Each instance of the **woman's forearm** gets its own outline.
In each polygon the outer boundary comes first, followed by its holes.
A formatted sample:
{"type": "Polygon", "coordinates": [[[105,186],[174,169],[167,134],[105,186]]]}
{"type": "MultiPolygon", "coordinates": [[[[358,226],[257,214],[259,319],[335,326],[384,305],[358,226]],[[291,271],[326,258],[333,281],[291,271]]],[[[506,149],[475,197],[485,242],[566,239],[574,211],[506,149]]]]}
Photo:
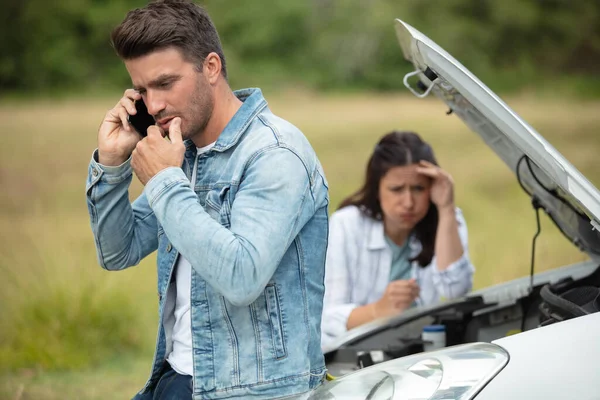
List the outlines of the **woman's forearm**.
{"type": "Polygon", "coordinates": [[[374,320],[377,318],[375,304],[371,303],[366,305],[357,307],[352,311],[348,317],[347,324],[346,323],[347,330],[349,330],[374,320]]]}
{"type": "Polygon", "coordinates": [[[462,256],[464,251],[458,230],[458,223],[456,218],[454,205],[452,205],[438,210],[438,224],[436,237],[435,250],[436,262],[438,270],[443,271],[462,256]]]}

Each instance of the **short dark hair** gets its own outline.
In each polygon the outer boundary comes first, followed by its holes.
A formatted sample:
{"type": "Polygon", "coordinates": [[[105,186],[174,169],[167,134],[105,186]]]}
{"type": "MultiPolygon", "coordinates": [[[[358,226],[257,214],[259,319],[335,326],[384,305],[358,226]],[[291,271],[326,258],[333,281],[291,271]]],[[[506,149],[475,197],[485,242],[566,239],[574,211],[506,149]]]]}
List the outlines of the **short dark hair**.
{"type": "Polygon", "coordinates": [[[156,0],[151,2],[147,6],[129,11],[124,20],[111,32],[111,42],[119,57],[125,60],[132,59],[146,55],[154,51],[170,47],[178,48],[187,61],[195,63],[200,71],[203,62],[211,52],[215,52],[221,59],[223,76],[227,79],[226,63],[218,33],[210,17],[204,8],[188,0],[156,0]]]}
{"type": "MultiPolygon", "coordinates": [[[[391,168],[398,166],[404,166],[419,163],[422,159],[438,166],[433,150],[430,145],[422,140],[419,135],[413,132],[399,131],[392,131],[382,137],[376,146],[367,164],[365,182],[359,190],[342,201],[339,208],[353,205],[359,207],[364,214],[374,219],[380,220],[383,218],[381,206],[379,199],[379,191],[380,181],[391,168]]],[[[437,208],[431,203],[429,209],[424,218],[416,224],[414,231],[422,246],[422,252],[410,261],[416,260],[423,267],[429,265],[434,254],[436,233],[437,232],[438,216],[437,208]]]]}

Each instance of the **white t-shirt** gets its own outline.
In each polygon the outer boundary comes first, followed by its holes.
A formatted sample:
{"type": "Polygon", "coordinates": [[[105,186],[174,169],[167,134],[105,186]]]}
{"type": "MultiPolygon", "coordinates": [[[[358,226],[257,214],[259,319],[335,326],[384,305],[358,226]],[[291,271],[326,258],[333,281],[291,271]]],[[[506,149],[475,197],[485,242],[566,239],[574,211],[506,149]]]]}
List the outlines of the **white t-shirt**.
{"type": "MultiPolygon", "coordinates": [[[[168,355],[167,360],[175,371],[179,374],[193,376],[193,362],[190,307],[191,303],[191,281],[192,267],[188,260],[180,254],[176,266],[176,300],[174,312],[175,320],[172,335],[172,352],[168,355]]],[[[197,157],[209,151],[214,146],[215,142],[203,147],[197,149],[197,155],[192,175],[191,182],[195,182],[197,171],[197,157]]]]}

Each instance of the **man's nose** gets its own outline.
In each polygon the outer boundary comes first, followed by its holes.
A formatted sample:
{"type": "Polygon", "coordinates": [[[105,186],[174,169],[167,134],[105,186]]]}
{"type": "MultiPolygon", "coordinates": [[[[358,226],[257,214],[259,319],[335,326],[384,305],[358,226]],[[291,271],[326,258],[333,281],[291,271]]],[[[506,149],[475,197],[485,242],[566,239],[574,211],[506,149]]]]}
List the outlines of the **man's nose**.
{"type": "Polygon", "coordinates": [[[146,94],[146,98],[145,100],[148,111],[152,116],[158,115],[161,111],[165,109],[165,103],[163,99],[159,96],[149,91],[146,94]]]}

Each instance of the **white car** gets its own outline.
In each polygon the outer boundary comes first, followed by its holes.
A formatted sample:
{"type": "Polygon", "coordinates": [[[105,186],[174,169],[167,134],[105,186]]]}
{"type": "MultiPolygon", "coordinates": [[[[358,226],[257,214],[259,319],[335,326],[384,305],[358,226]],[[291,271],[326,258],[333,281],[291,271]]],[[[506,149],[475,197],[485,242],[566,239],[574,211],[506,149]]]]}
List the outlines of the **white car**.
{"type": "Polygon", "coordinates": [[[463,298],[424,308],[415,308],[395,317],[376,321],[352,330],[324,350],[329,373],[336,378],[322,385],[310,399],[462,399],[492,400],[507,399],[600,399],[600,295],[600,192],[564,157],[488,88],[454,58],[424,35],[403,21],[396,20],[396,33],[405,58],[414,65],[415,71],[406,75],[404,83],[418,98],[433,94],[448,106],[448,113],[456,115],[474,132],[511,168],[522,187],[530,195],[534,210],[546,212],[570,241],[590,256],[588,261],[537,274],[526,277],[471,293],[463,298]],[[446,347],[424,353],[426,342],[421,335],[424,328],[432,324],[444,326],[446,347]]]}

